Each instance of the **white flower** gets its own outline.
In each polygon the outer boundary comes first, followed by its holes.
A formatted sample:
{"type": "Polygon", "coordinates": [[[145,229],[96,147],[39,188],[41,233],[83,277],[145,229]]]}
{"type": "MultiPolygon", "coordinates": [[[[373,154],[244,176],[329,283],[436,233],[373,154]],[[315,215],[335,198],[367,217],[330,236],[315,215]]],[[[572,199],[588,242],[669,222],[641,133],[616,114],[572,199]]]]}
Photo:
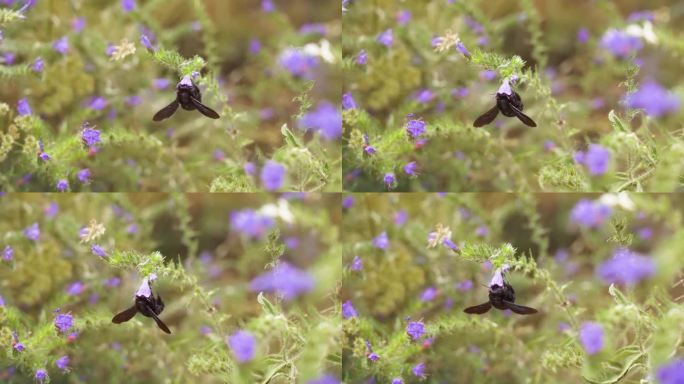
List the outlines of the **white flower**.
{"type": "Polygon", "coordinates": [[[625,210],[629,211],[633,211],[637,208],[635,204],[630,198],[628,193],[623,191],[616,194],[614,193],[608,193],[601,196],[599,200],[601,204],[612,207],[616,207],[617,206],[625,210]]]}
{"type": "Polygon", "coordinates": [[[285,222],[289,224],[294,222],[294,216],[290,210],[288,201],[283,199],[279,199],[277,204],[269,204],[265,205],[260,208],[259,213],[269,217],[275,218],[279,218],[285,222]]]}
{"type": "Polygon", "coordinates": [[[335,56],[332,51],[331,45],[327,40],[323,39],[318,44],[312,43],[306,44],[303,48],[303,52],[311,56],[317,56],[321,58],[325,61],[329,63],[335,63],[335,56]]]}

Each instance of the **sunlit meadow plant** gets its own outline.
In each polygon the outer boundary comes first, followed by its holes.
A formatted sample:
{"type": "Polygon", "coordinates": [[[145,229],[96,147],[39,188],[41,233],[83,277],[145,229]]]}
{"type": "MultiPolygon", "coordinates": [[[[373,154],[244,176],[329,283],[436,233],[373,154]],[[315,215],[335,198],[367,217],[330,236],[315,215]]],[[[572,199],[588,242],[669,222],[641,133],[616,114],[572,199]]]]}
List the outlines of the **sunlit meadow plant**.
{"type": "Polygon", "coordinates": [[[348,1],[343,16],[344,32],[342,42],[345,83],[343,93],[344,188],[353,191],[624,191],[671,191],[681,189],[684,178],[684,142],[681,136],[682,79],[679,62],[684,52],[679,31],[682,17],[671,0],[658,5],[631,1],[604,1],[572,3],[556,0],[537,2],[431,0],[416,2],[378,1],[348,1]],[[499,117],[491,124],[475,129],[472,123],[494,104],[494,95],[508,85],[523,98],[524,112],[538,124],[531,129],[516,118],[499,117]]]}
{"type": "Polygon", "coordinates": [[[684,330],[684,258],[683,198],[677,195],[601,194],[392,194],[358,195],[345,197],[342,301],[343,331],[343,381],[350,383],[582,383],[650,382],[664,384],[680,383],[684,376],[682,335],[684,330]],[[487,287],[496,269],[509,265],[504,278],[515,288],[516,302],[538,309],[538,313],[524,316],[498,309],[481,315],[464,313],[465,308],[487,301],[487,287]]]}
{"type": "Polygon", "coordinates": [[[323,384],[340,383],[341,320],[336,292],[341,281],[339,231],[339,197],[313,194],[240,196],[236,195],[93,194],[61,195],[8,194],[0,197],[0,344],[0,379],[3,383],[54,382],[119,382],[292,383],[323,384]],[[155,295],[162,296],[165,307],[158,315],[172,333],[163,333],[151,318],[139,315],[122,324],[112,324],[113,316],[132,305],[135,295],[149,295],[148,280],[155,295]]]}
{"type": "Polygon", "coordinates": [[[0,10],[0,190],[5,191],[212,191],[328,191],[341,189],[341,110],[336,104],[341,86],[339,38],[341,32],[338,3],[317,1],[313,12],[302,14],[303,7],[312,2],[304,0],[284,3],[204,0],[179,2],[123,0],[89,2],[2,0],[0,10]],[[214,121],[194,111],[180,111],[164,122],[152,122],[153,115],[176,97],[176,85],[187,75],[202,90],[202,102],[222,116],[214,121]]]}

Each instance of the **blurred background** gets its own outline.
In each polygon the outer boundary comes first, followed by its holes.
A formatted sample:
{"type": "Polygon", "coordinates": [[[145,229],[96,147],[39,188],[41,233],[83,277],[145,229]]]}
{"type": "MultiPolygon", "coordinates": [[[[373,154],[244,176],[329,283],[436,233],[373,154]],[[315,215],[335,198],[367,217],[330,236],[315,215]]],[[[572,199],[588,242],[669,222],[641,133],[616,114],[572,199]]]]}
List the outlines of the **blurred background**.
{"type": "Polygon", "coordinates": [[[25,383],[38,381],[37,370],[46,370],[51,382],[67,383],[104,382],[216,382],[251,383],[257,381],[310,383],[320,378],[339,375],[339,317],[334,293],[340,281],[339,196],[314,194],[273,196],[264,194],[237,195],[177,194],[147,194],[111,194],[45,195],[11,194],[0,197],[0,252],[0,378],[2,382],[25,383]],[[173,332],[170,336],[158,330],[152,319],[139,315],[125,324],[111,324],[113,315],[133,305],[133,296],[150,271],[159,274],[151,289],[162,297],[166,306],[160,317],[173,332]],[[232,345],[229,338],[239,331],[251,333],[254,343],[232,345]],[[71,315],[73,326],[66,332],[55,331],[59,314],[71,315]],[[56,364],[59,357],[67,355],[69,362],[65,369],[56,364]]]}

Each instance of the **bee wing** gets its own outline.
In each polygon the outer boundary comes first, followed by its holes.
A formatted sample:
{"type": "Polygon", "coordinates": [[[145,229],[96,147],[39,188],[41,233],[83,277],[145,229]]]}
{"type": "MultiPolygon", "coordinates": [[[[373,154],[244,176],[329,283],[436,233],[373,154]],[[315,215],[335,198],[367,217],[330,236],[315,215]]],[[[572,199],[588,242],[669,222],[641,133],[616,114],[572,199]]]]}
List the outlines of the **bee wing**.
{"type": "Polygon", "coordinates": [[[165,107],[160,110],[154,115],[153,120],[154,121],[161,121],[173,115],[177,109],[179,105],[179,101],[175,100],[174,101],[165,107]]]}
{"type": "Polygon", "coordinates": [[[201,103],[200,101],[193,97],[191,97],[191,100],[193,104],[202,114],[206,116],[214,119],[218,119],[220,117],[217,112],[201,103]]]}
{"type": "Polygon", "coordinates": [[[529,314],[534,314],[538,312],[536,309],[529,307],[519,305],[503,300],[505,301],[503,301],[506,307],[512,311],[518,314],[524,315],[529,314]]]}
{"type": "Polygon", "coordinates": [[[481,127],[490,123],[496,118],[499,112],[498,106],[496,105],[489,110],[476,119],[474,123],[474,127],[481,127]]]}
{"type": "Polygon", "coordinates": [[[531,127],[535,127],[537,126],[535,122],[529,117],[526,115],[520,110],[513,105],[509,104],[511,108],[518,118],[525,124],[531,127]]]}
{"type": "Polygon", "coordinates": [[[162,329],[165,333],[170,334],[172,333],[162,320],[158,318],[154,311],[148,306],[150,305],[145,304],[145,305],[155,321],[160,329],[162,329]]]}
{"type": "Polygon", "coordinates": [[[464,310],[465,313],[474,314],[483,314],[487,312],[491,309],[491,303],[489,302],[485,302],[485,303],[478,305],[469,307],[465,309],[464,310]]]}
{"type": "Polygon", "coordinates": [[[119,313],[113,317],[112,322],[117,324],[128,321],[129,320],[134,317],[137,312],[136,306],[134,304],[133,306],[119,313]]]}

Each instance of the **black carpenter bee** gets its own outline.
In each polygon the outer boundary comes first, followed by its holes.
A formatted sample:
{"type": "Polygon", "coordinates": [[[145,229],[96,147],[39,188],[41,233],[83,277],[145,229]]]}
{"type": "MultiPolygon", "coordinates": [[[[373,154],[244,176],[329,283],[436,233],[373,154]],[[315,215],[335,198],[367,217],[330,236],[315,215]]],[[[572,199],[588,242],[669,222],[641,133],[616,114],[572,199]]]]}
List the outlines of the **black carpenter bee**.
{"type": "Polygon", "coordinates": [[[172,334],[166,324],[162,322],[157,315],[161,314],[164,308],[164,303],[159,295],[155,298],[151,288],[150,280],[152,280],[157,277],[153,275],[150,279],[145,278],[135,295],[135,302],[133,306],[119,313],[113,317],[112,322],[117,324],[128,321],[135,316],[138,312],[147,317],[152,317],[155,321],[160,329],[168,334],[172,334]]]}
{"type": "Polygon", "coordinates": [[[511,117],[516,116],[525,124],[531,127],[537,127],[536,123],[529,117],[522,112],[523,108],[523,104],[519,94],[511,89],[507,79],[506,78],[497,92],[496,97],[496,105],[476,119],[474,123],[474,127],[481,127],[492,122],[497,116],[500,111],[504,116],[511,117]]]}
{"type": "Polygon", "coordinates": [[[512,286],[504,280],[502,269],[497,269],[490,283],[489,290],[489,301],[482,304],[466,308],[463,312],[470,314],[483,314],[489,311],[492,307],[503,310],[508,309],[518,314],[524,315],[529,314],[534,314],[538,312],[536,309],[515,304],[515,292],[512,286]]]}
{"type": "Polygon", "coordinates": [[[171,103],[156,113],[153,118],[154,121],[161,121],[173,115],[177,109],[179,105],[186,110],[194,110],[196,109],[204,115],[211,118],[216,119],[220,117],[218,113],[201,103],[201,94],[199,89],[192,81],[190,76],[184,76],[180,82],[176,85],[177,94],[176,99],[171,103]]]}

